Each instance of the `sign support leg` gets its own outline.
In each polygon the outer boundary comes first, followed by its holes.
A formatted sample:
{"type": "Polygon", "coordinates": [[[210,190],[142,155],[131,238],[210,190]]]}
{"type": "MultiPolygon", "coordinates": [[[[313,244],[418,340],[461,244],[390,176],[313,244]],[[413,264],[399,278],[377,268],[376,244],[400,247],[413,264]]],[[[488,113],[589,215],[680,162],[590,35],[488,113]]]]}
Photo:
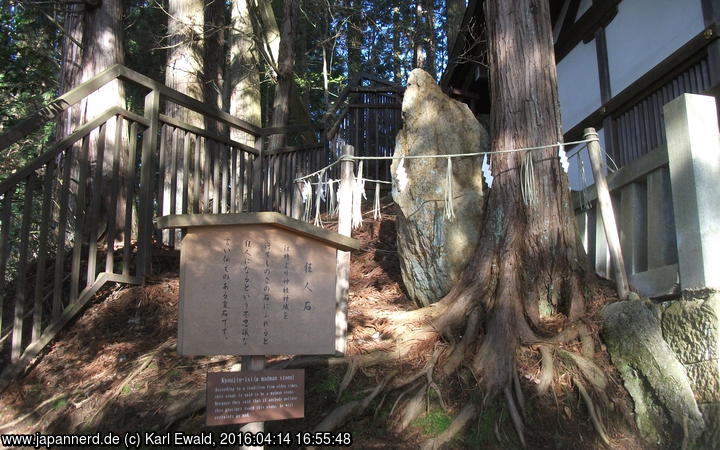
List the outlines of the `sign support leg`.
{"type": "MultiPolygon", "coordinates": [[[[241,365],[241,372],[258,371],[265,369],[265,355],[254,355],[252,356],[242,356],[241,365]]],[[[252,423],[248,423],[240,428],[240,432],[245,433],[253,433],[264,432],[264,422],[256,422],[252,423]]],[[[254,449],[264,449],[264,446],[257,447],[239,446],[239,450],[254,449]]]]}

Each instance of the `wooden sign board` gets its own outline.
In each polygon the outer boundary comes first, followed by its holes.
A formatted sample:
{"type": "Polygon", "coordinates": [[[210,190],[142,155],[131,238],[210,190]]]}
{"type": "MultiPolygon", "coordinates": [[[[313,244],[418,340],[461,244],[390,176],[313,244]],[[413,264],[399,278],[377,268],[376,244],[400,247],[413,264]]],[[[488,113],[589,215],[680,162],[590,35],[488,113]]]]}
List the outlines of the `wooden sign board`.
{"type": "Polygon", "coordinates": [[[320,229],[275,213],[251,214],[201,215],[178,216],[172,221],[165,221],[165,225],[182,226],[188,230],[182,242],[180,276],[180,307],[178,331],[178,351],[184,355],[228,355],[335,354],[338,329],[346,329],[336,322],[337,315],[336,278],[337,249],[349,250],[357,247],[357,241],[330,231],[320,229]]]}
{"type": "Polygon", "coordinates": [[[207,374],[206,409],[206,422],[207,426],[248,423],[300,418],[304,417],[304,370],[270,370],[239,372],[212,372],[207,374]]]}

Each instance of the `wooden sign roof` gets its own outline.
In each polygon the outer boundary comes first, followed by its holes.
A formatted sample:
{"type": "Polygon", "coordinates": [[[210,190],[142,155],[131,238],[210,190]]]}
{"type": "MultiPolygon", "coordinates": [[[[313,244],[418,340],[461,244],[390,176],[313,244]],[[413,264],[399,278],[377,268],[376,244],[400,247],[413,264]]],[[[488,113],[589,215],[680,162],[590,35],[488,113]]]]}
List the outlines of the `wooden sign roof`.
{"type": "Polygon", "coordinates": [[[256,213],[214,214],[194,214],[168,215],[156,219],[156,226],[161,229],[237,225],[272,225],[324,243],[343,251],[355,250],[360,248],[360,241],[333,231],[320,228],[276,212],[258,212],[256,213]]]}

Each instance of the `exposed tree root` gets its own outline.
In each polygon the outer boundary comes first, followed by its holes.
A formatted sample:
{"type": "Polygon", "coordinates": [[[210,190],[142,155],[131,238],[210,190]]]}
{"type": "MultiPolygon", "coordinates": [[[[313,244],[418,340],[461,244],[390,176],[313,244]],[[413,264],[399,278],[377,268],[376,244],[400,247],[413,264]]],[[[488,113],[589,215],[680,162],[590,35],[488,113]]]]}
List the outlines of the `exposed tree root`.
{"type": "Polygon", "coordinates": [[[539,347],[541,354],[541,372],[537,389],[540,396],[542,396],[546,394],[552,383],[554,375],[554,362],[552,354],[552,348],[546,345],[540,345],[539,347]]]}
{"type": "Polygon", "coordinates": [[[317,425],[314,431],[318,432],[327,431],[331,431],[341,426],[349,420],[352,416],[362,414],[372,401],[380,394],[387,383],[395,376],[395,372],[390,372],[385,378],[368,396],[361,400],[355,400],[341,406],[330,412],[321,423],[317,425]]]}
{"type": "Polygon", "coordinates": [[[467,425],[477,414],[476,406],[472,403],[467,403],[446,430],[436,437],[425,442],[421,448],[424,450],[432,450],[440,448],[445,443],[452,439],[467,426],[467,425]]]}
{"type": "Polygon", "coordinates": [[[521,417],[518,411],[510,390],[507,386],[503,391],[505,396],[506,404],[512,420],[513,425],[523,447],[523,449],[527,447],[525,440],[524,433],[524,425],[521,417]]]}
{"type": "Polygon", "coordinates": [[[5,432],[13,430],[15,427],[27,419],[34,415],[40,410],[47,405],[53,403],[58,400],[65,398],[70,398],[82,392],[80,391],[76,391],[69,393],[65,393],[59,394],[45,400],[39,404],[28,413],[24,414],[10,422],[3,424],[0,428],[0,432],[5,432]]]}
{"type": "Polygon", "coordinates": [[[577,377],[573,377],[573,382],[577,387],[582,397],[586,404],[593,426],[605,444],[610,446],[610,442],[600,419],[599,415],[591,398],[583,384],[577,377]]]}

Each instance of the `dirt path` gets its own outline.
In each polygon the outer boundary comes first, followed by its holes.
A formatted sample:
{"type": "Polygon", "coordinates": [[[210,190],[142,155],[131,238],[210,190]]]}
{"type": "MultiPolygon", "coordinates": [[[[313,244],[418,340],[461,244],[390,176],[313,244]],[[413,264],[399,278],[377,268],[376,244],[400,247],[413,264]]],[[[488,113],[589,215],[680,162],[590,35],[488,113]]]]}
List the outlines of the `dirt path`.
{"type": "MultiPolygon", "coordinates": [[[[127,432],[181,430],[197,432],[204,430],[204,411],[191,406],[202,403],[206,372],[228,370],[238,359],[230,357],[185,358],[174,352],[177,321],[178,281],[176,273],[168,272],[147,281],[147,286],[108,289],[100,293],[80,318],[49,347],[24,378],[15,383],[0,396],[0,433],[87,433],[97,431],[127,432]]],[[[403,291],[395,245],[395,216],[386,213],[380,221],[369,221],[353,235],[364,243],[352,256],[349,320],[348,355],[368,352],[382,340],[382,317],[396,311],[414,309],[403,291]]],[[[427,438],[444,431],[467,397],[462,379],[445,386],[453,395],[441,402],[433,392],[428,395],[426,415],[401,432],[389,417],[395,398],[378,399],[364,416],[355,419],[344,429],[353,433],[354,448],[415,448],[427,438]]],[[[528,415],[536,419],[529,422],[528,439],[531,448],[605,448],[595,435],[581,401],[564,401],[573,394],[570,380],[557,380],[553,395],[538,399],[531,396],[537,379],[527,375],[520,380],[524,390],[528,394],[528,415]]],[[[268,431],[308,431],[335,407],[338,388],[344,375],[344,368],[312,368],[306,370],[306,419],[268,423],[268,431]]],[[[464,434],[449,444],[450,448],[506,448],[513,443],[512,431],[501,408],[488,405],[482,419],[464,434]]],[[[628,410],[628,401],[623,389],[618,385],[611,387],[610,397],[617,410],[608,427],[615,448],[645,448],[626,427],[623,412],[628,410]]],[[[361,373],[341,396],[340,403],[364,396],[385,374],[381,368],[361,373]]],[[[534,351],[520,357],[524,374],[539,372],[539,356],[534,351]]],[[[595,315],[613,293],[605,286],[592,307],[595,315]]],[[[600,348],[600,359],[613,380],[613,369],[600,348]]],[[[214,427],[214,431],[234,431],[238,427],[214,427]]],[[[270,359],[276,361],[287,357],[278,356],[270,359]]],[[[590,324],[596,333],[598,324],[590,324]]],[[[175,261],[163,265],[174,267],[175,261]]]]}

